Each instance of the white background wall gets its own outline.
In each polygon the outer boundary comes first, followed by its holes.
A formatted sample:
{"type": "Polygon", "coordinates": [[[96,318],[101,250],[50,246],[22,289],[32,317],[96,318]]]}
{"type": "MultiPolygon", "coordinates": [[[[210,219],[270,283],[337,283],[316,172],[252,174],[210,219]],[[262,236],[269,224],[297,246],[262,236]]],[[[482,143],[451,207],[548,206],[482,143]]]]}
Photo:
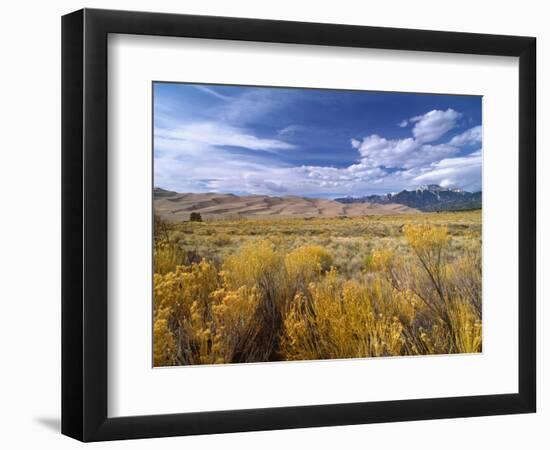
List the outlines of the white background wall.
{"type": "MultiPolygon", "coordinates": [[[[3,213],[0,222],[0,296],[2,304],[0,315],[1,368],[0,377],[0,442],[4,448],[72,448],[82,445],[59,434],[60,400],[60,15],[84,7],[127,9],[370,25],[537,36],[538,40],[538,70],[539,230],[549,226],[548,207],[543,207],[543,198],[550,198],[550,183],[542,178],[550,169],[550,157],[543,151],[544,143],[550,141],[544,109],[549,106],[550,32],[545,2],[533,0],[513,1],[475,1],[445,2],[438,0],[359,2],[350,0],[302,2],[295,0],[262,1],[232,0],[210,0],[181,2],[133,0],[89,1],[44,2],[32,1],[4,2],[0,19],[1,46],[0,143],[0,199],[3,213]]],[[[375,448],[441,449],[490,448],[548,448],[550,441],[548,426],[550,422],[550,390],[543,381],[550,376],[548,349],[550,328],[542,329],[550,310],[543,298],[549,289],[548,266],[549,239],[539,232],[539,412],[535,415],[492,417],[239,434],[134,441],[96,444],[93,448],[177,448],[184,446],[195,448],[298,448],[302,446],[324,448],[355,446],[375,448]]]]}

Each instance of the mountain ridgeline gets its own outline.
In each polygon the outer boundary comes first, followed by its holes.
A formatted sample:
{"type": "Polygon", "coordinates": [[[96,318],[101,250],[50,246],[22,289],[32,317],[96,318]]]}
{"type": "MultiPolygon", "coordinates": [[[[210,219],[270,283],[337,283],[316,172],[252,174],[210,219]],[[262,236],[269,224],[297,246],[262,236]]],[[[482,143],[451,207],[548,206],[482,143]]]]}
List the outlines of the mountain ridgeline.
{"type": "Polygon", "coordinates": [[[404,190],[398,193],[393,193],[381,195],[371,195],[360,197],[354,197],[336,198],[335,201],[346,204],[359,203],[382,204],[399,204],[427,212],[480,209],[482,205],[482,192],[476,192],[472,193],[459,189],[450,189],[431,184],[433,185],[422,186],[412,191],[404,190]]]}

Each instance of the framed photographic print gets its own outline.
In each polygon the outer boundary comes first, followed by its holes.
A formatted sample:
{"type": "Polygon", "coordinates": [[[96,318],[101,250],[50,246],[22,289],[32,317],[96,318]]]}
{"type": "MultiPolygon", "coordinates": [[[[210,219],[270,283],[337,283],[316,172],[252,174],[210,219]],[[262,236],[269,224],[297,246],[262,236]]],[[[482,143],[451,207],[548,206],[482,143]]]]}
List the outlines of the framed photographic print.
{"type": "Polygon", "coordinates": [[[536,401],[535,320],[536,169],[535,38],[246,19],[84,9],[62,17],[63,295],[62,302],[62,433],[86,441],[185,435],[535,412],[536,401]]]}

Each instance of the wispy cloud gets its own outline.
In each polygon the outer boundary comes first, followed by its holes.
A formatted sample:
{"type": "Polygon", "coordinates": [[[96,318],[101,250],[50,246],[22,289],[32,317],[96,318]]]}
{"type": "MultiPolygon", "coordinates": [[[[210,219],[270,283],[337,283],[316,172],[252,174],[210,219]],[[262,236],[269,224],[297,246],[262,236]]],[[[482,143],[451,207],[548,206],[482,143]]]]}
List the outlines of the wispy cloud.
{"type": "Polygon", "coordinates": [[[224,95],[218,92],[212,88],[204,85],[193,85],[194,88],[200,91],[208,94],[222,100],[227,101],[231,100],[231,97],[229,96],[224,95]]]}
{"type": "Polygon", "coordinates": [[[155,138],[161,140],[173,140],[204,144],[212,146],[227,146],[238,147],[251,150],[273,151],[278,150],[286,150],[295,148],[295,146],[279,139],[261,138],[249,133],[244,129],[220,123],[210,122],[201,122],[182,125],[176,128],[170,129],[159,129],[155,131],[155,138]]]}
{"type": "Polygon", "coordinates": [[[293,100],[294,94],[290,93],[286,90],[275,91],[258,88],[251,88],[251,89],[228,102],[217,109],[220,118],[231,123],[243,125],[252,122],[256,122],[261,119],[268,117],[284,107],[288,107],[293,100]]]}
{"type": "Polygon", "coordinates": [[[293,136],[297,133],[301,131],[303,127],[299,125],[293,124],[285,127],[277,131],[277,135],[280,136],[293,136]]]}

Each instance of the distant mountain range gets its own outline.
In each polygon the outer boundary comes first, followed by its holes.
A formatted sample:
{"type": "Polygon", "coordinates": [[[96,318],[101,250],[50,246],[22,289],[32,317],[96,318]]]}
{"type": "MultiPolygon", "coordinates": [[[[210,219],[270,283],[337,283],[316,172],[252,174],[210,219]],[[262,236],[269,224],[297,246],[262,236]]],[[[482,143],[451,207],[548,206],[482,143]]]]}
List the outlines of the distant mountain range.
{"type": "Polygon", "coordinates": [[[196,212],[206,219],[247,217],[262,218],[285,217],[331,217],[375,215],[388,215],[412,213],[419,213],[419,210],[400,204],[390,202],[378,203],[370,203],[365,201],[355,202],[339,202],[328,199],[310,198],[295,196],[286,196],[278,197],[263,195],[254,195],[238,196],[233,194],[215,193],[180,193],[166,190],[156,187],[153,191],[154,213],[170,221],[181,221],[188,220],[191,213],[196,212]]]}
{"type": "Polygon", "coordinates": [[[482,192],[476,192],[472,193],[459,189],[452,189],[444,188],[438,185],[430,184],[432,185],[422,186],[410,191],[404,190],[398,193],[393,193],[381,195],[372,195],[360,197],[354,197],[336,198],[335,201],[345,204],[366,203],[383,205],[390,204],[399,204],[427,212],[476,209],[480,209],[482,205],[482,192]]]}

